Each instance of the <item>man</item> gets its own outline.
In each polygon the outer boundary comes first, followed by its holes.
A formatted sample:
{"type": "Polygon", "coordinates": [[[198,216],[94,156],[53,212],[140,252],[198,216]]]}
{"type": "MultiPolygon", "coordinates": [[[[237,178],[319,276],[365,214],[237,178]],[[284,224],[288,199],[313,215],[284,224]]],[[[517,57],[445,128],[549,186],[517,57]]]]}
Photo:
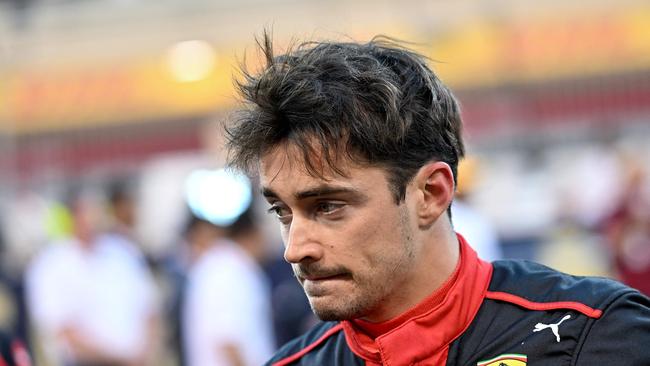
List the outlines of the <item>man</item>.
{"type": "MultiPolygon", "coordinates": [[[[81,366],[128,366],[145,365],[151,358],[158,310],[155,285],[142,254],[127,234],[131,223],[117,212],[122,210],[113,205],[116,223],[110,232],[101,234],[98,230],[102,216],[95,200],[81,194],[71,199],[70,208],[74,224],[72,237],[52,243],[34,258],[26,273],[28,306],[37,337],[45,352],[45,358],[57,364],[81,366]]],[[[124,204],[125,196],[112,194],[112,204],[124,204]]]]}
{"type": "MultiPolygon", "coordinates": [[[[218,217],[207,215],[205,210],[198,210],[195,206],[185,233],[191,261],[184,290],[181,308],[183,348],[186,364],[190,366],[258,366],[272,355],[274,348],[270,298],[267,280],[258,263],[265,253],[263,236],[254,219],[249,202],[235,205],[237,210],[218,217]]],[[[223,206],[225,201],[238,198],[237,189],[232,189],[241,179],[230,178],[220,186],[217,181],[213,187],[219,193],[211,199],[223,206]]],[[[246,183],[246,190],[250,191],[250,183],[246,183]]],[[[200,203],[206,204],[209,198],[200,203]]]]}
{"type": "Polygon", "coordinates": [[[267,35],[261,43],[267,64],[257,76],[246,72],[239,89],[251,108],[241,112],[227,129],[231,165],[250,170],[258,168],[263,193],[280,222],[286,257],[307,295],[313,311],[325,322],[281,348],[268,364],[281,365],[650,365],[650,301],[638,292],[610,280],[568,276],[531,262],[499,261],[492,264],[480,260],[467,242],[453,231],[449,209],[454,195],[457,164],[464,154],[458,102],[427,65],[423,57],[380,38],[366,44],[346,43],[308,43],[280,56],[273,56],[272,43],[267,35]]]}

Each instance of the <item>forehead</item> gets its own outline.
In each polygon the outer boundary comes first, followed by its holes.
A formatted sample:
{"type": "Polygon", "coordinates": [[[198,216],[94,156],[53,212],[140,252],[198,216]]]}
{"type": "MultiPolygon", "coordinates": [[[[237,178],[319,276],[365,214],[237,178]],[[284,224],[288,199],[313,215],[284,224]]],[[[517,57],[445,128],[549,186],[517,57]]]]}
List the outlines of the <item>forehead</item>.
{"type": "Polygon", "coordinates": [[[275,191],[297,190],[317,185],[354,185],[360,188],[365,185],[387,182],[384,169],[361,164],[342,154],[336,154],[328,163],[319,150],[314,150],[309,162],[305,161],[304,151],[293,145],[287,145],[279,145],[265,153],[260,158],[259,174],[262,188],[271,188],[275,191]]]}
{"type": "Polygon", "coordinates": [[[320,148],[313,148],[306,156],[304,151],[294,144],[287,143],[277,145],[260,156],[260,165],[259,170],[262,183],[269,183],[281,174],[289,174],[295,176],[306,175],[316,179],[327,181],[340,177],[346,177],[350,168],[352,167],[352,162],[348,159],[338,156],[341,154],[332,154],[329,163],[320,148]],[[337,165],[334,167],[330,165],[337,165]]]}

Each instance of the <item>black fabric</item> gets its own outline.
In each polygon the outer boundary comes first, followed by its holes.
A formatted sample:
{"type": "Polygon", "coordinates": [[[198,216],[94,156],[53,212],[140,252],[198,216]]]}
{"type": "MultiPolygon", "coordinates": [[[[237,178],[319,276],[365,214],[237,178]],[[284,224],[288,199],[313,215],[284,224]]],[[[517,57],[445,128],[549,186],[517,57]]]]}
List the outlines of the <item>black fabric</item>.
{"type": "MultiPolygon", "coordinates": [[[[351,351],[347,345],[343,331],[343,329],[330,336],[323,342],[310,352],[295,362],[290,365],[317,365],[340,366],[361,366],[366,363],[351,351]]],[[[276,354],[266,365],[270,365],[283,359],[291,356],[299,352],[318,340],[329,330],[339,323],[334,322],[321,322],[304,335],[288,343],[279,350],[276,354]]]]}
{"type": "Polygon", "coordinates": [[[494,270],[488,291],[498,291],[517,295],[531,301],[544,303],[566,301],[579,302],[592,308],[601,309],[609,303],[614,298],[625,292],[636,291],[618,282],[607,278],[574,276],[560,272],[535,262],[523,260],[502,260],[493,262],[494,270]]]}
{"type": "Polygon", "coordinates": [[[534,302],[544,303],[566,301],[581,303],[593,308],[604,310],[600,319],[591,318],[577,311],[564,309],[540,311],[527,309],[508,302],[486,299],[470,327],[450,348],[447,365],[457,365],[476,366],[478,362],[492,359],[503,354],[526,355],[528,366],[549,365],[603,365],[650,366],[650,347],[641,344],[650,345],[650,301],[638,292],[615,281],[603,278],[570,276],[532,262],[522,261],[498,261],[494,264],[494,271],[489,291],[509,293],[534,302]],[[558,327],[559,342],[551,329],[547,328],[535,332],[536,324],[555,324],[561,321],[558,327]]]}
{"type": "Polygon", "coordinates": [[[571,364],[577,366],[600,365],[613,365],[646,366],[650,365],[650,299],[636,292],[631,292],[619,297],[606,309],[601,320],[589,322],[585,329],[580,347],[575,354],[571,364]]]}

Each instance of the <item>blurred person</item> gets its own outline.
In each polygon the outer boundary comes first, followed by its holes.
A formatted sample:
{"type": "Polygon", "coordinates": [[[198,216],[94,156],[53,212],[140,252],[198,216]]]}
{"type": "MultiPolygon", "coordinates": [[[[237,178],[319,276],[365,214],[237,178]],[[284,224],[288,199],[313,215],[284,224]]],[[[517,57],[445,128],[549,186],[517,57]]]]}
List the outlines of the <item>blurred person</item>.
{"type": "Polygon", "coordinates": [[[605,236],[609,243],[611,248],[613,263],[616,274],[621,281],[645,294],[650,296],[650,191],[647,172],[640,166],[629,163],[627,181],[621,200],[613,213],[604,221],[605,236]]]}
{"type": "Polygon", "coordinates": [[[68,205],[73,219],[73,236],[53,242],[34,258],[26,273],[28,306],[36,333],[48,358],[57,364],[80,366],[134,366],[147,364],[150,356],[157,310],[155,288],[152,278],[141,252],[128,234],[132,223],[125,201],[126,195],[112,193],[110,210],[113,214],[114,223],[106,233],[101,231],[102,213],[97,201],[84,193],[76,193],[68,205]]]}
{"type": "MultiPolygon", "coordinates": [[[[0,262],[0,366],[27,366],[31,365],[31,360],[23,339],[26,339],[23,333],[24,323],[22,313],[22,287],[12,276],[5,273],[5,266],[0,262]]],[[[0,231],[0,258],[5,259],[5,251],[2,234],[0,231]]]]}
{"type": "Polygon", "coordinates": [[[6,276],[3,272],[2,266],[0,266],[0,349],[0,366],[5,366],[2,362],[4,358],[5,364],[12,365],[17,364],[21,365],[28,364],[19,362],[19,359],[29,360],[27,345],[24,341],[28,339],[28,328],[26,312],[24,301],[24,292],[22,282],[16,280],[11,276],[6,276]],[[27,358],[19,356],[25,354],[27,358]]]}
{"type": "Polygon", "coordinates": [[[453,220],[453,229],[464,237],[471,245],[481,259],[488,261],[492,261],[503,258],[497,231],[491,222],[469,202],[468,198],[474,188],[475,181],[476,181],[477,160],[467,158],[459,163],[456,193],[451,205],[451,209],[453,220]]]}
{"type": "Polygon", "coordinates": [[[13,339],[28,340],[28,326],[26,310],[23,277],[20,272],[16,273],[16,267],[7,265],[11,260],[17,259],[9,255],[6,247],[2,230],[0,230],[0,329],[11,335],[13,339]]]}
{"type": "MultiPolygon", "coordinates": [[[[139,304],[132,304],[135,308],[131,309],[125,308],[130,314],[123,314],[124,321],[140,312],[139,326],[143,327],[145,342],[136,358],[136,362],[152,362],[152,355],[157,347],[160,336],[160,311],[156,284],[144,252],[135,235],[135,229],[137,222],[136,212],[137,208],[133,184],[130,180],[123,179],[114,181],[109,187],[108,192],[109,227],[98,238],[98,242],[109,247],[120,248],[129,254],[137,267],[139,272],[133,273],[133,278],[138,283],[142,292],[139,304]]],[[[133,291],[138,289],[133,287],[133,291]]]]}
{"type": "Polygon", "coordinates": [[[4,249],[0,261],[6,274],[17,277],[23,272],[29,261],[37,251],[41,249],[48,239],[47,225],[43,225],[43,221],[47,220],[52,211],[46,199],[36,192],[26,189],[22,189],[3,203],[5,214],[0,216],[0,225],[3,229],[4,249]]]}
{"type": "Polygon", "coordinates": [[[132,188],[126,180],[120,180],[112,183],[108,188],[109,218],[109,226],[107,233],[119,236],[130,241],[135,245],[134,229],[136,224],[136,204],[132,188]]]}
{"type": "Polygon", "coordinates": [[[274,342],[272,330],[270,295],[267,280],[259,264],[265,253],[261,232],[254,220],[251,213],[248,209],[232,223],[225,226],[218,226],[207,220],[193,215],[186,231],[186,236],[190,249],[191,265],[188,272],[182,312],[182,332],[184,340],[183,350],[188,366],[228,366],[261,365],[274,351],[274,342]]]}
{"type": "Polygon", "coordinates": [[[245,70],[239,88],[249,108],[240,111],[227,129],[230,165],[260,174],[262,192],[277,217],[285,245],[285,257],[305,291],[313,311],[323,322],[281,348],[267,364],[273,365],[523,365],[527,364],[618,365],[648,365],[650,358],[650,300],[637,291],[612,280],[569,276],[532,262],[505,260],[490,263],[480,259],[467,241],[453,231],[449,210],[456,186],[457,164],[464,154],[460,112],[454,97],[427,65],[424,57],[382,37],[366,43],[309,42],[276,57],[269,35],[259,41],[266,63],[256,75],[245,70]]]}

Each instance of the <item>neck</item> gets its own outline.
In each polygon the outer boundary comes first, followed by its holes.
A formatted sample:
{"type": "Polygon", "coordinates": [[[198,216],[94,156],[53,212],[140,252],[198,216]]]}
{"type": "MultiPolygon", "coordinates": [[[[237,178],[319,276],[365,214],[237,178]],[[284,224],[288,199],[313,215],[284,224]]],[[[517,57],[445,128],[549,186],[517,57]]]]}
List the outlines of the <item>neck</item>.
{"type": "Polygon", "coordinates": [[[492,267],[489,263],[481,261],[471,247],[459,236],[459,261],[450,278],[426,298],[406,312],[386,322],[372,323],[357,319],[349,321],[341,321],[346,339],[354,353],[365,359],[368,364],[382,364],[382,360],[390,359],[392,364],[398,365],[412,364],[413,359],[424,363],[434,365],[443,364],[448,350],[447,346],[461,335],[474,319],[485,297],[492,274],[492,267]],[[430,347],[404,347],[414,342],[413,334],[426,338],[430,347]]]}
{"type": "Polygon", "coordinates": [[[426,298],[443,286],[452,275],[457,266],[459,259],[459,245],[458,238],[449,225],[438,223],[422,233],[420,244],[413,255],[418,259],[412,266],[411,275],[402,282],[391,295],[391,297],[382,302],[379,308],[363,319],[370,322],[381,322],[393,319],[415,307],[426,298]]]}

